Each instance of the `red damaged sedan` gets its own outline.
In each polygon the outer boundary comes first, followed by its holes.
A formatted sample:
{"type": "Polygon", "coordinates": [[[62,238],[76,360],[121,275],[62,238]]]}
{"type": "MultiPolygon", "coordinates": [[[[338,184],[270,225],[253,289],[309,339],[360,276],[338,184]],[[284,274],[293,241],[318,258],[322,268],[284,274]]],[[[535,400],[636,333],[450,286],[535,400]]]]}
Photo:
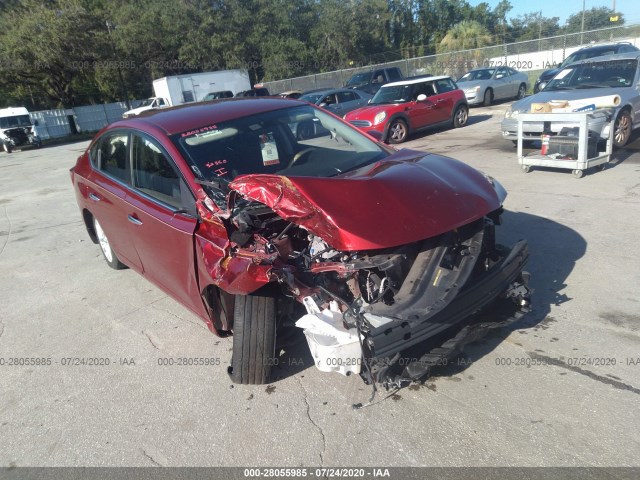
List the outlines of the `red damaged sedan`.
{"type": "Polygon", "coordinates": [[[252,384],[267,382],[276,358],[276,341],[287,328],[302,327],[318,369],[360,374],[367,383],[398,387],[425,377],[433,365],[454,354],[486,329],[499,324],[497,314],[487,323],[486,316],[498,303],[512,305],[501,322],[516,320],[528,309],[527,275],[522,270],[529,254],[524,240],[509,248],[496,244],[494,228],[499,222],[506,193],[497,181],[454,159],[410,150],[396,151],[372,140],[338,118],[302,101],[271,99],[244,99],[176,107],[113,123],[99,133],[71,171],[76,197],[90,238],[99,245],[110,268],[131,267],[195,313],[218,335],[234,335],[230,374],[234,382],[252,384]],[[401,361],[405,352],[424,349],[415,361],[401,361]],[[314,133],[298,139],[298,128],[314,133]]]}

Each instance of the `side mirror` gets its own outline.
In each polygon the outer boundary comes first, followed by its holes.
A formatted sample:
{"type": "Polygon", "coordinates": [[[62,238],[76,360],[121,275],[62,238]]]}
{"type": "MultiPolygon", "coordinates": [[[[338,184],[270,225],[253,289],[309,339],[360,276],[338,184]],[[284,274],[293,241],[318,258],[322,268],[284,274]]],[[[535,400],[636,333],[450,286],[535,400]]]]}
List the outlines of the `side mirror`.
{"type": "Polygon", "coordinates": [[[417,101],[420,102],[425,101],[427,98],[428,97],[424,94],[419,94],[417,98],[417,101]]]}
{"type": "Polygon", "coordinates": [[[39,127],[39,123],[37,119],[35,121],[34,119],[33,125],[37,127],[38,125],[39,127]]]}

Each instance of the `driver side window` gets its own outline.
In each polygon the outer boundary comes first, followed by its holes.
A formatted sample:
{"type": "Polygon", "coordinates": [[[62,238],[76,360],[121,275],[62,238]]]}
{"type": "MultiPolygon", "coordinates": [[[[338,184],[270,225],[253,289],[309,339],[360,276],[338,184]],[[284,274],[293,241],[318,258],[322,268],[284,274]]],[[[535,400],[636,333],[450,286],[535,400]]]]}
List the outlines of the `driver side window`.
{"type": "Polygon", "coordinates": [[[134,134],[132,146],[132,166],[134,187],[148,195],[162,202],[177,208],[182,206],[180,179],[177,169],[161,148],[149,139],[134,134]]]}

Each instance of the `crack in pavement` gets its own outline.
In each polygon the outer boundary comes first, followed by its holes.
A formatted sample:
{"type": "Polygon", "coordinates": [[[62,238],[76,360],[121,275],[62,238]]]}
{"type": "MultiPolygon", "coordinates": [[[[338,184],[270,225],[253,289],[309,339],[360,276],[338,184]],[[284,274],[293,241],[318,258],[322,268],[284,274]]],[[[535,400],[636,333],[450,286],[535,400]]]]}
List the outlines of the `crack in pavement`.
{"type": "Polygon", "coordinates": [[[153,453],[146,453],[148,452],[144,449],[141,449],[142,452],[144,456],[148,458],[152,462],[156,465],[162,467],[166,466],[162,463],[161,463],[154,458],[153,453]]]}
{"type": "Polygon", "coordinates": [[[9,241],[10,237],[12,233],[12,223],[8,215],[6,206],[5,208],[4,206],[4,214],[7,219],[9,226],[8,235],[7,233],[5,241],[0,251],[0,255],[4,252],[5,248],[9,241]]]}
{"type": "Polygon", "coordinates": [[[320,462],[321,469],[324,465],[324,454],[326,451],[326,437],[324,433],[322,428],[311,418],[310,413],[310,405],[307,396],[307,392],[300,378],[296,376],[295,378],[298,382],[303,393],[303,399],[305,403],[306,407],[306,413],[308,418],[312,425],[314,425],[321,435],[323,444],[323,448],[321,452],[319,452],[320,462]]]}
{"type": "Polygon", "coordinates": [[[526,352],[533,360],[540,360],[552,365],[557,366],[588,377],[601,383],[609,385],[615,388],[631,392],[636,394],[640,394],[640,389],[634,387],[625,383],[603,376],[594,373],[588,370],[583,369],[577,366],[568,364],[562,360],[533,352],[526,352]]]}
{"type": "Polygon", "coordinates": [[[155,349],[161,350],[162,348],[162,343],[154,334],[143,330],[142,332],[147,338],[151,344],[155,349]]]}

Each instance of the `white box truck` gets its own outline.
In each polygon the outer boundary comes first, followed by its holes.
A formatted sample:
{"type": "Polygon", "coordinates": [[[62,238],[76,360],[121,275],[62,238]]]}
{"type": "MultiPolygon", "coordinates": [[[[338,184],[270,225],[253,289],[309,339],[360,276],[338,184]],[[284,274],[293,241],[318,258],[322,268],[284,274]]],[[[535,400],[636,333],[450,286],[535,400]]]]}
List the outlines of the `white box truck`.
{"type": "Polygon", "coordinates": [[[9,108],[0,109],[0,143],[5,152],[10,153],[17,147],[29,145],[39,148],[41,145],[41,140],[37,133],[36,129],[30,118],[28,110],[24,107],[11,107],[9,108]]]}
{"type": "Polygon", "coordinates": [[[123,118],[128,118],[139,114],[145,111],[204,100],[208,93],[230,92],[234,95],[238,92],[250,89],[251,85],[247,70],[227,70],[221,71],[187,74],[163,77],[153,81],[154,97],[147,99],[137,108],[128,111],[123,114],[123,118]]]}

